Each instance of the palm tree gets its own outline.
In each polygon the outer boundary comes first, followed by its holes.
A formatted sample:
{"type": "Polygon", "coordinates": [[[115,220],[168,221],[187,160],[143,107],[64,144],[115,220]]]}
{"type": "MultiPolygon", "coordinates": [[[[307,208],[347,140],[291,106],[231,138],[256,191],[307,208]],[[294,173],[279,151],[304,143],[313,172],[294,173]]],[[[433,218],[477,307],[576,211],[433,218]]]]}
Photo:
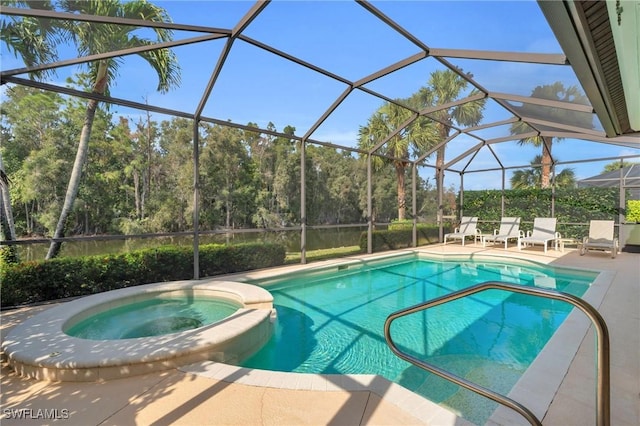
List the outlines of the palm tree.
{"type": "Polygon", "coordinates": [[[574,170],[571,168],[565,168],[559,173],[555,177],[555,186],[558,188],[576,188],[576,179],[574,170]]]}
{"type": "Polygon", "coordinates": [[[614,161],[605,165],[602,173],[605,173],[618,170],[621,168],[626,168],[635,165],[640,165],[640,163],[635,162],[625,161],[623,159],[622,163],[619,161],[614,161]]]}
{"type": "MultiPolygon", "coordinates": [[[[510,180],[512,189],[519,189],[542,188],[542,179],[543,175],[541,166],[542,162],[542,155],[537,155],[531,162],[531,168],[515,171],[510,180]]],[[[555,176],[555,186],[558,188],[570,188],[575,187],[576,183],[575,174],[574,170],[570,168],[565,168],[555,176]]]]}
{"type": "MultiPolygon", "coordinates": [[[[409,157],[409,149],[413,148],[418,154],[448,138],[453,125],[470,126],[478,124],[482,120],[485,98],[472,102],[468,102],[449,108],[442,109],[431,114],[437,121],[422,117],[416,120],[408,127],[389,140],[383,150],[387,155],[402,159],[407,161],[393,161],[396,172],[398,192],[398,220],[405,218],[405,204],[404,177],[409,157]]],[[[443,105],[455,101],[468,86],[468,81],[449,69],[431,73],[427,87],[422,87],[419,91],[403,102],[417,110],[443,105]]],[[[397,105],[386,103],[370,118],[368,124],[359,129],[359,146],[365,150],[393,132],[411,116],[410,111],[397,105]]],[[[436,166],[439,170],[444,166],[445,145],[437,150],[436,166]]],[[[441,188],[442,183],[436,173],[436,188],[441,188]]],[[[478,93],[474,88],[469,95],[472,96],[478,93]]],[[[380,158],[374,157],[379,162],[380,158]]]]}
{"type": "Polygon", "coordinates": [[[0,150],[0,196],[1,206],[0,219],[2,219],[2,227],[1,231],[3,231],[4,240],[15,240],[16,238],[15,228],[13,220],[13,217],[9,187],[11,180],[5,172],[2,156],[2,152],[0,150]]]}
{"type": "MultiPolygon", "coordinates": [[[[580,127],[589,128],[593,127],[591,115],[560,108],[553,108],[529,104],[525,104],[521,107],[515,109],[524,117],[544,119],[551,117],[556,121],[580,127]]],[[[580,104],[589,104],[588,98],[575,85],[565,88],[561,82],[557,82],[551,85],[537,86],[532,92],[531,97],[549,100],[563,101],[580,104]]],[[[553,137],[538,136],[524,137],[517,142],[521,145],[530,144],[536,147],[542,147],[541,164],[541,188],[549,188],[551,184],[550,180],[552,159],[552,151],[553,137]]],[[[532,130],[523,120],[511,124],[511,134],[517,135],[532,130]]]]}
{"type": "MultiPolygon", "coordinates": [[[[51,53],[57,42],[62,43],[71,43],[77,48],[78,57],[108,52],[113,50],[152,45],[158,42],[164,42],[172,40],[172,31],[154,27],[155,40],[142,38],[136,34],[137,27],[98,23],[65,21],[55,23],[56,27],[50,27],[52,21],[45,21],[46,25],[41,22],[41,26],[52,29],[48,32],[34,31],[35,45],[21,46],[15,38],[3,38],[4,42],[27,62],[36,63],[41,60],[52,59],[32,54],[32,50],[39,51],[38,46],[47,46],[42,51],[51,53]],[[44,38],[50,32],[54,32],[56,37],[44,38]]],[[[172,22],[165,10],[144,0],[135,0],[122,3],[118,0],[93,0],[85,1],[63,0],[59,2],[58,9],[67,12],[94,15],[147,20],[157,22],[172,22]]],[[[86,161],[94,117],[99,102],[93,99],[88,102],[75,160],[69,180],[64,202],[53,237],[55,239],[63,237],[65,225],[77,195],[82,169],[86,161]]],[[[155,71],[159,79],[157,90],[164,93],[179,83],[180,71],[175,54],[166,48],[138,53],[155,71]]],[[[87,64],[92,93],[103,95],[109,93],[109,87],[115,80],[120,62],[117,58],[96,61],[87,64]]],[[[46,257],[48,259],[56,257],[62,244],[53,240],[46,257]]],[[[50,9],[54,8],[52,4],[45,1],[26,4],[50,9]]],[[[28,27],[29,21],[14,23],[14,28],[28,27]]]]}
{"type": "MultiPolygon", "coordinates": [[[[16,240],[15,226],[14,223],[9,190],[10,180],[4,170],[2,158],[2,153],[0,150],[0,237],[2,241],[11,241],[16,240]]],[[[0,264],[4,261],[11,263],[17,263],[18,259],[16,246],[3,246],[0,249],[0,264]]]]}
{"type": "Polygon", "coordinates": [[[539,186],[540,178],[541,175],[540,168],[536,167],[532,167],[527,169],[515,171],[512,176],[510,181],[512,189],[526,189],[535,188],[539,186]]]}
{"type": "MultiPolygon", "coordinates": [[[[451,70],[439,70],[432,73],[426,87],[421,88],[414,97],[421,108],[437,107],[457,100],[469,84],[466,80],[451,70]]],[[[472,102],[468,102],[449,108],[439,110],[429,115],[439,120],[434,122],[438,133],[437,143],[444,141],[450,136],[452,126],[456,125],[465,127],[477,125],[483,119],[483,111],[486,100],[482,99],[472,102]]],[[[443,169],[445,159],[445,144],[437,150],[436,165],[437,170],[443,169]]],[[[439,176],[436,172],[436,188],[440,189],[442,184],[439,180],[439,176]]],[[[474,88],[468,96],[476,95],[478,91],[474,88]]]]}
{"type": "MultiPolygon", "coordinates": [[[[397,187],[398,219],[403,221],[406,215],[405,190],[405,183],[406,169],[409,164],[410,149],[416,152],[425,152],[435,138],[435,128],[427,120],[419,118],[406,127],[400,128],[410,118],[413,113],[408,109],[392,103],[384,103],[373,115],[365,126],[361,126],[359,130],[359,147],[364,150],[369,150],[379,142],[383,140],[391,134],[397,131],[396,135],[391,138],[377,151],[394,159],[388,159],[378,156],[372,156],[374,170],[380,170],[386,163],[391,162],[395,170],[397,187]]],[[[400,100],[400,102],[411,102],[411,100],[400,100]]]]}
{"type": "MultiPolygon", "coordinates": [[[[21,58],[27,67],[31,67],[42,64],[51,62],[57,59],[56,43],[59,30],[50,20],[27,17],[19,18],[11,16],[4,19],[0,24],[0,37],[7,47],[8,51],[21,58]]],[[[51,1],[34,1],[2,0],[2,6],[9,7],[29,7],[35,9],[52,10],[51,1]]],[[[48,70],[29,74],[33,78],[42,77],[52,72],[48,70]]]]}
{"type": "MultiPolygon", "coordinates": [[[[0,21],[0,38],[7,47],[9,51],[22,58],[26,66],[30,67],[55,60],[57,56],[55,48],[56,33],[57,29],[48,21],[29,18],[17,19],[12,17],[0,21]]],[[[0,198],[2,203],[0,215],[0,233],[3,240],[16,240],[16,235],[9,189],[10,180],[5,172],[0,152],[0,198]]],[[[27,6],[40,9],[49,9],[51,4],[47,1],[34,2],[3,0],[1,6],[27,6]]],[[[15,246],[8,246],[8,253],[3,254],[6,261],[17,261],[15,246]]],[[[47,75],[49,71],[42,71],[29,74],[32,78],[41,77],[47,75]]]]}
{"type": "MultiPolygon", "coordinates": [[[[11,208],[11,196],[9,192],[9,184],[12,182],[4,171],[4,165],[2,162],[2,151],[0,151],[0,241],[16,241],[16,228],[13,219],[13,211],[11,208]]],[[[15,246],[2,246],[0,249],[0,265],[4,262],[9,263],[18,263],[18,251],[15,246]]]]}

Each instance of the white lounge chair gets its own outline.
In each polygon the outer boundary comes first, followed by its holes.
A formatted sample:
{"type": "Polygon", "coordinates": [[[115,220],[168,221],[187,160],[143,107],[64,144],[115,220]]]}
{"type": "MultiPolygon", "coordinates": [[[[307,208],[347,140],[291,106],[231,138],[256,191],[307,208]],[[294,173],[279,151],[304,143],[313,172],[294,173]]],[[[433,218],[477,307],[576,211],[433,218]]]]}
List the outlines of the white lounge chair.
{"type": "Polygon", "coordinates": [[[591,220],[589,228],[589,236],[584,238],[580,250],[580,255],[583,255],[587,253],[589,249],[607,250],[611,250],[611,257],[615,258],[617,254],[619,245],[617,238],[614,238],[614,220],[591,220]]]}
{"type": "Polygon", "coordinates": [[[556,232],[556,228],[557,218],[535,218],[534,220],[533,231],[527,231],[526,237],[518,237],[518,250],[522,250],[522,245],[533,244],[542,244],[544,247],[544,251],[546,254],[548,243],[553,241],[556,245],[559,238],[560,238],[560,234],[556,232]]]}
{"type": "Polygon", "coordinates": [[[491,242],[495,243],[500,242],[504,242],[505,249],[507,249],[509,239],[517,239],[524,236],[524,232],[519,230],[521,217],[502,217],[501,220],[499,229],[494,229],[493,235],[483,235],[483,247],[486,246],[486,242],[491,242]]]}
{"type": "Polygon", "coordinates": [[[480,232],[477,228],[478,217],[462,217],[459,227],[455,228],[453,233],[449,233],[444,235],[444,244],[446,245],[448,239],[461,239],[462,242],[462,246],[464,246],[466,237],[471,237],[475,240],[480,237],[480,232]]]}

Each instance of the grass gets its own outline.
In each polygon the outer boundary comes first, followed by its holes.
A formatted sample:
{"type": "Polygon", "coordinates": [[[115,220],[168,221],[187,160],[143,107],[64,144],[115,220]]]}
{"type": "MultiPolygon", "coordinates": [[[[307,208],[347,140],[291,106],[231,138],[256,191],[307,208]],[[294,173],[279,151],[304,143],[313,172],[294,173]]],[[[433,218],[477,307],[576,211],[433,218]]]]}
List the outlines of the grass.
{"type": "MultiPolygon", "coordinates": [[[[343,247],[327,249],[323,249],[308,251],[306,253],[306,258],[307,262],[317,261],[322,260],[347,256],[357,254],[361,254],[362,252],[359,246],[349,246],[347,247],[343,247]]],[[[300,263],[301,259],[301,252],[290,252],[286,254],[285,260],[285,264],[293,264],[300,263]]]]}

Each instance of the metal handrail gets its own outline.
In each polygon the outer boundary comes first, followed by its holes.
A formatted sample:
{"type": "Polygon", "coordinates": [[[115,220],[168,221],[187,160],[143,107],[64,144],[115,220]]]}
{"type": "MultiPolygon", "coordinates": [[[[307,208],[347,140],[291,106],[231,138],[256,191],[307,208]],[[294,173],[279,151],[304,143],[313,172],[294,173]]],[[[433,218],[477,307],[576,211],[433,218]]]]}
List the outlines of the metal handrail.
{"type": "Polygon", "coordinates": [[[609,337],[608,331],[605,321],[595,308],[583,300],[573,295],[558,291],[495,281],[488,281],[447,295],[436,298],[390,314],[385,321],[384,333],[387,344],[397,356],[421,368],[516,411],[524,417],[533,425],[542,425],[535,415],[527,408],[516,401],[482,386],[469,381],[431,364],[427,363],[401,351],[394,343],[390,332],[391,324],[395,319],[480,292],[492,289],[496,289],[537,296],[563,301],[569,303],[583,311],[591,320],[596,328],[597,344],[597,361],[596,420],[598,426],[608,426],[610,421],[610,380],[609,337]]]}

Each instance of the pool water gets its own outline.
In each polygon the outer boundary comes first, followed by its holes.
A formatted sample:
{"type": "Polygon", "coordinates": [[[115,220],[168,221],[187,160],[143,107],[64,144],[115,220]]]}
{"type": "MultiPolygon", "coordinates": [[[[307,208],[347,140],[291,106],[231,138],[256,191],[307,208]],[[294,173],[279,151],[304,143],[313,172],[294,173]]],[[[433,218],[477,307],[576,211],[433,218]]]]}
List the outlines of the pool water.
{"type": "Polygon", "coordinates": [[[127,304],[90,316],[65,330],[66,334],[83,339],[98,340],[124,339],[156,336],[198,328],[221,320],[231,315],[238,310],[239,305],[221,299],[202,297],[152,297],[145,300],[127,304]]]}
{"type": "MultiPolygon", "coordinates": [[[[291,372],[337,374],[378,374],[451,409],[474,423],[483,424],[495,408],[495,404],[408,363],[394,356],[384,341],[383,330],[386,317],[393,312],[478,283],[493,280],[552,288],[579,296],[583,294],[595,278],[594,273],[569,273],[565,270],[532,266],[508,265],[489,262],[459,261],[434,261],[412,258],[351,271],[348,269],[307,276],[293,276],[277,282],[261,282],[273,295],[279,321],[273,337],[259,352],[241,364],[246,367],[291,372]]],[[[571,306],[562,302],[497,290],[490,290],[396,320],[391,329],[394,340],[402,350],[500,393],[507,394],[571,310],[571,306]]]]}

